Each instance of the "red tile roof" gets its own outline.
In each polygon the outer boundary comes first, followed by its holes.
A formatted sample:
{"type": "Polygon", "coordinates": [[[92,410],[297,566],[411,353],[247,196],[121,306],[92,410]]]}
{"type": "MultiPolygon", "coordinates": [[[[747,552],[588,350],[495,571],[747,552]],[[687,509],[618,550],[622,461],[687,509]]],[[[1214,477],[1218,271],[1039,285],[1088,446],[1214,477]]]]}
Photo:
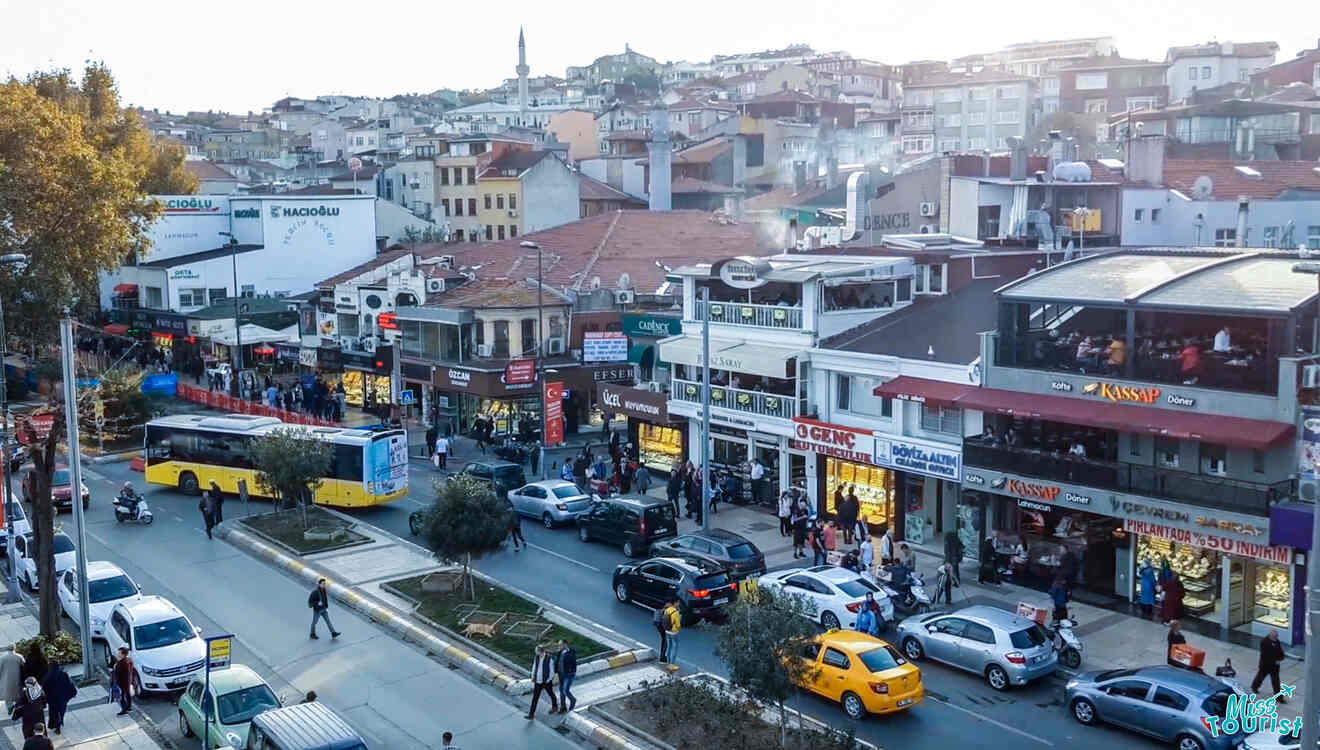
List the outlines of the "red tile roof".
{"type": "Polygon", "coordinates": [[[609,134],[606,138],[607,141],[649,141],[650,137],[650,130],[620,130],[609,134]]]}
{"type": "MultiPolygon", "coordinates": [[[[730,140],[724,136],[716,136],[674,152],[671,158],[672,164],[706,164],[711,162],[728,152],[732,147],[730,140]]],[[[644,165],[649,165],[649,159],[642,159],[638,163],[644,165]]]]}
{"type": "Polygon", "coordinates": [[[615,188],[607,184],[579,172],[578,174],[580,185],[580,200],[621,201],[641,205],[647,205],[645,201],[615,188]]]}
{"type": "Polygon", "coordinates": [[[1223,160],[1197,159],[1169,159],[1164,164],[1164,180],[1167,187],[1178,190],[1190,197],[1193,183],[1201,175],[1208,175],[1213,183],[1213,198],[1221,200],[1231,200],[1242,194],[1252,198],[1273,199],[1289,188],[1320,190],[1320,174],[1315,171],[1318,163],[1309,161],[1255,161],[1240,163],[1223,160]],[[1239,166],[1254,170],[1260,174],[1259,179],[1238,171],[1239,166]]]}
{"type": "Polygon", "coordinates": [[[734,107],[725,103],[696,99],[684,99],[668,106],[669,111],[697,110],[706,109],[725,111],[734,111],[734,107]]]}
{"type": "Polygon", "coordinates": [[[794,192],[792,187],[781,187],[750,198],[744,201],[744,209],[750,211],[776,210],[782,207],[797,205],[804,203],[826,192],[826,188],[809,188],[799,192],[794,192]]]}
{"type": "Polygon", "coordinates": [[[208,160],[185,160],[184,165],[185,169],[200,180],[237,180],[237,177],[208,160]]]}

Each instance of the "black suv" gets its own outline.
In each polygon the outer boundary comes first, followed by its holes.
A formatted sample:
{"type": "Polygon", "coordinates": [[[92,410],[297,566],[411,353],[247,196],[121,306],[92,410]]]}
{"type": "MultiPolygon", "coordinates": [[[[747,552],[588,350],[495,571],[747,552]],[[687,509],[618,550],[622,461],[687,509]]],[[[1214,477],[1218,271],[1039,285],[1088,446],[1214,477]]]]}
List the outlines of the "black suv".
{"type": "Polygon", "coordinates": [[[725,570],[717,566],[669,557],[655,557],[639,564],[622,564],[616,567],[612,581],[615,597],[622,603],[637,602],[654,608],[666,606],[671,599],[678,598],[681,618],[684,625],[694,624],[698,618],[714,619],[738,596],[738,585],[725,570]]]}
{"type": "Polygon", "coordinates": [[[520,488],[525,485],[527,481],[521,465],[506,461],[494,459],[492,460],[476,460],[467,463],[456,476],[468,476],[490,485],[498,498],[507,501],[507,494],[509,490],[520,488]]]}
{"type": "Polygon", "coordinates": [[[673,506],[664,500],[647,497],[616,496],[595,501],[577,517],[579,538],[586,543],[594,539],[621,546],[625,555],[631,557],[644,553],[654,542],[677,536],[677,524],[673,506]]]}
{"type": "Polygon", "coordinates": [[[696,531],[656,545],[655,553],[714,564],[727,570],[735,580],[743,580],[749,577],[763,575],[766,571],[764,555],[751,541],[735,533],[722,529],[712,529],[708,531],[696,531]]]}

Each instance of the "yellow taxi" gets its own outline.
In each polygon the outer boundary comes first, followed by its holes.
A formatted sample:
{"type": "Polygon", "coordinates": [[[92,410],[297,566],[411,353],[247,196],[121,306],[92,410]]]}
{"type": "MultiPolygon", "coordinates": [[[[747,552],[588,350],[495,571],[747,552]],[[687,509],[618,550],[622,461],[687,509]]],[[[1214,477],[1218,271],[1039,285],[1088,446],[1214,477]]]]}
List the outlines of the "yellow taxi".
{"type": "Polygon", "coordinates": [[[924,694],[920,670],[889,643],[864,633],[842,630],[830,630],[805,645],[799,659],[808,666],[805,681],[799,687],[839,703],[850,718],[859,720],[870,714],[887,714],[909,709],[922,701],[924,694]]]}

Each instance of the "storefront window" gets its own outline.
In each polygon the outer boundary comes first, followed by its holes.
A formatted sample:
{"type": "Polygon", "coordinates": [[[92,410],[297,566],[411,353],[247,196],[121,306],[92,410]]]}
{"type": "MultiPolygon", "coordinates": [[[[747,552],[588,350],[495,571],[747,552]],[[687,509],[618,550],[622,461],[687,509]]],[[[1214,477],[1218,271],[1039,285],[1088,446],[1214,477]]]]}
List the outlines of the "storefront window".
{"type": "Polygon", "coordinates": [[[1074,584],[1095,592],[1114,594],[1116,547],[1127,542],[1119,519],[1003,497],[1002,513],[996,512],[996,551],[1001,557],[1001,564],[1010,566],[1023,583],[1044,589],[1067,568],[1075,569],[1074,584]],[[1019,543],[1026,553],[1024,562],[1019,553],[1014,560],[1019,543]]]}
{"type": "Polygon", "coordinates": [[[493,356],[499,358],[504,358],[510,356],[509,323],[507,320],[494,321],[494,345],[493,356]]]}
{"type": "Polygon", "coordinates": [[[647,467],[661,471],[668,472],[672,470],[676,462],[680,460],[682,440],[681,428],[663,426],[644,423],[639,423],[638,428],[639,453],[641,462],[647,467]]]}
{"type": "MultiPolygon", "coordinates": [[[[1222,566],[1220,553],[1191,545],[1179,544],[1153,536],[1143,535],[1137,541],[1137,558],[1139,567],[1146,561],[1158,571],[1166,565],[1179,576],[1185,590],[1183,608],[1186,615],[1217,620],[1220,609],[1220,586],[1222,566]]],[[[1236,575],[1240,589],[1241,573],[1236,575]]]]}
{"type": "Polygon", "coordinates": [[[538,399],[534,397],[512,400],[484,398],[468,394],[463,394],[463,416],[469,431],[477,420],[484,419],[490,423],[492,436],[497,437],[530,433],[540,433],[540,412],[538,399]]]}
{"type": "Polygon", "coordinates": [[[841,488],[845,497],[850,490],[855,492],[859,500],[861,511],[874,531],[889,523],[893,517],[894,488],[893,473],[887,469],[849,462],[826,457],[825,512],[832,515],[836,512],[835,505],[836,491],[841,488]]]}
{"type": "Polygon", "coordinates": [[[390,379],[388,375],[379,375],[353,370],[346,370],[340,378],[345,390],[345,400],[348,405],[361,408],[364,406],[365,388],[369,388],[372,392],[372,404],[388,404],[390,400],[390,379]]]}
{"type": "Polygon", "coordinates": [[[1291,569],[1286,566],[1255,562],[1254,604],[1252,611],[1254,621],[1269,626],[1278,628],[1286,635],[1291,629],[1291,569]]]}

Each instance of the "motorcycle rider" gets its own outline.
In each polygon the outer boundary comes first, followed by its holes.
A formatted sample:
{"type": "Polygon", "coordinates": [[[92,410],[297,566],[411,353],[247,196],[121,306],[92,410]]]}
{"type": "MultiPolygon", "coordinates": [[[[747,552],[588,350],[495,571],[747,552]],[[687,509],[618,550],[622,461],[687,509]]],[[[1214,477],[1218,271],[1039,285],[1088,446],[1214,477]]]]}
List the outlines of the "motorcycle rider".
{"type": "Polygon", "coordinates": [[[131,481],[126,481],[122,486],[119,494],[115,502],[136,516],[140,496],[134,491],[131,481]]]}
{"type": "Polygon", "coordinates": [[[900,559],[889,568],[890,578],[890,586],[898,593],[900,601],[906,604],[911,599],[911,587],[910,583],[911,571],[904,562],[900,559]]]}

